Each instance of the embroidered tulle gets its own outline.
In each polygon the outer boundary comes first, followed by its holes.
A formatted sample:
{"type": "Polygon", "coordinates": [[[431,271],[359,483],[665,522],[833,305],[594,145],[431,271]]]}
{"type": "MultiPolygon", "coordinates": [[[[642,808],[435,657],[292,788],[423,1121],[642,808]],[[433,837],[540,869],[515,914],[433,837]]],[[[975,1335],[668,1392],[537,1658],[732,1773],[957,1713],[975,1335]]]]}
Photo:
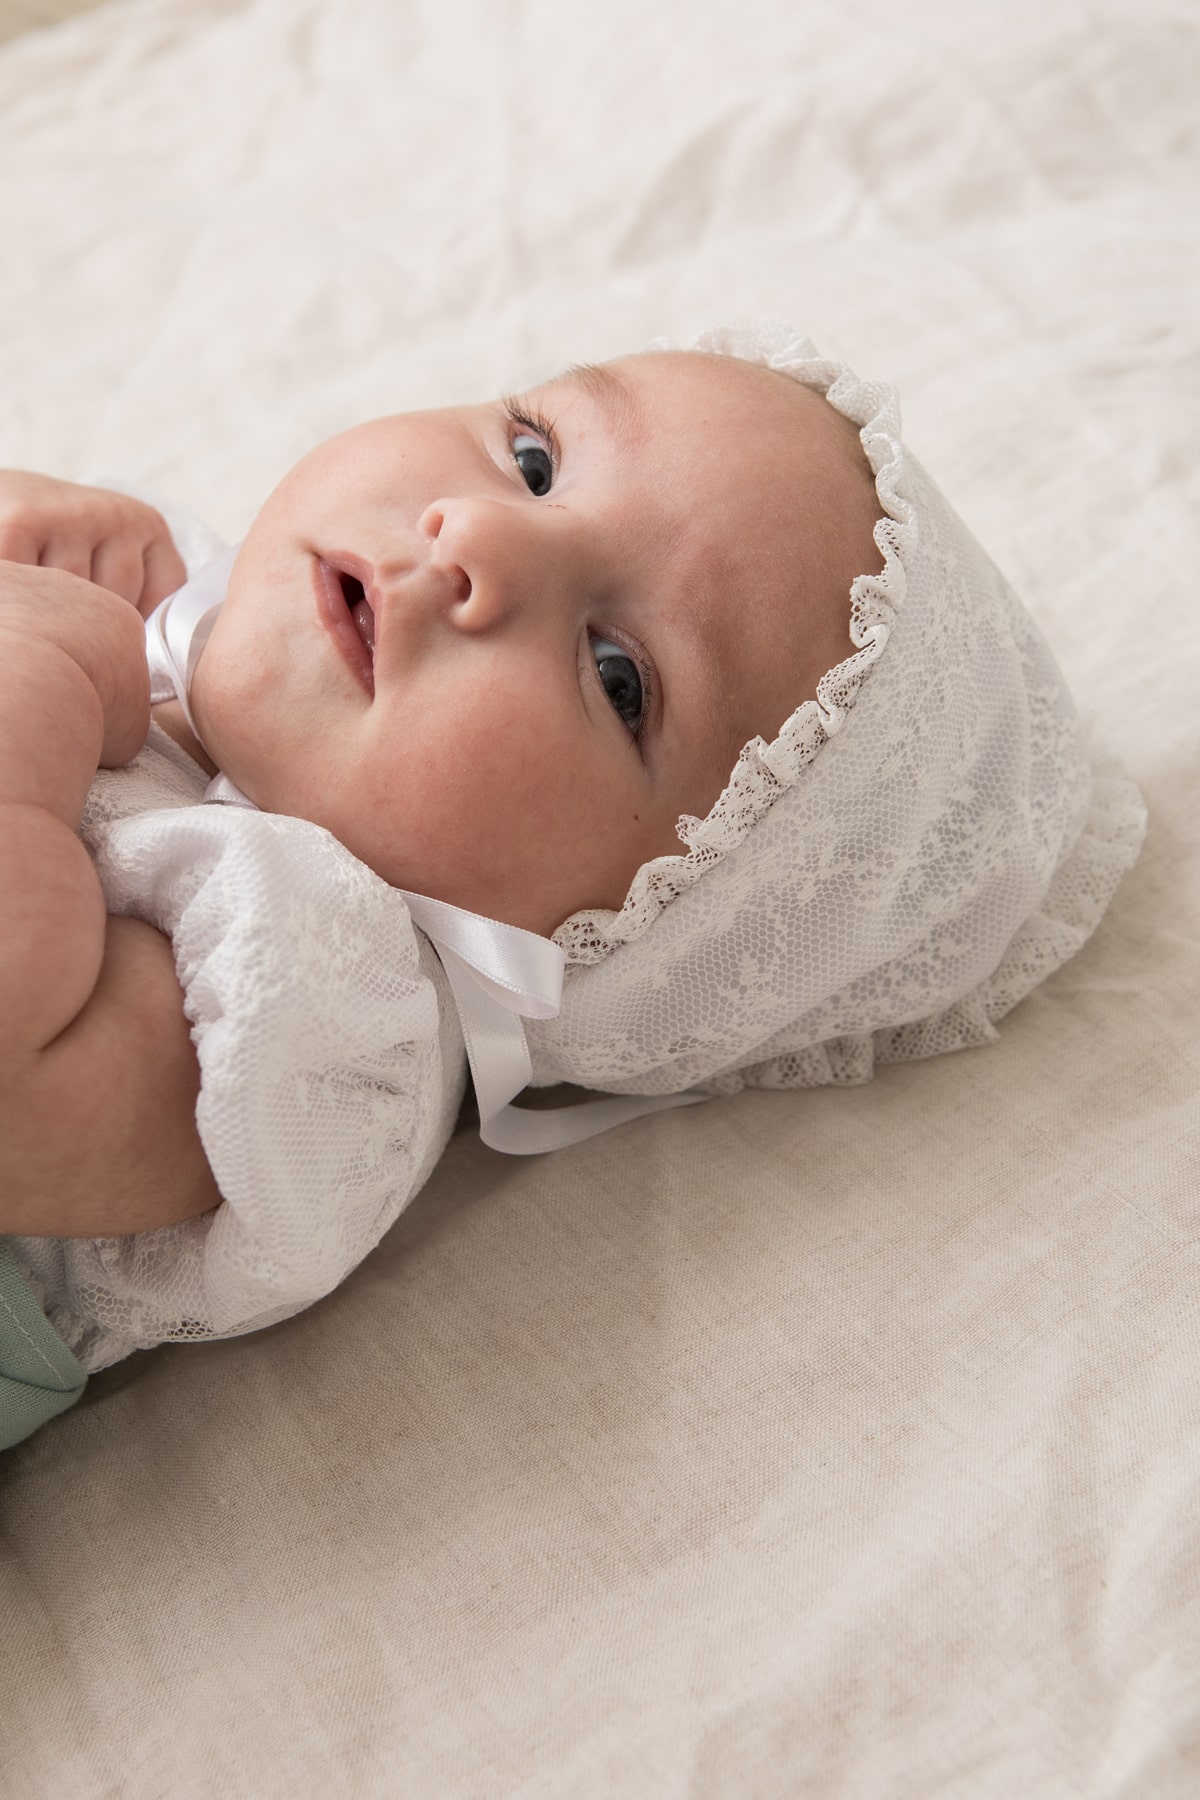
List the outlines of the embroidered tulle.
{"type": "Polygon", "coordinates": [[[997,569],[903,444],[895,393],[823,358],[788,326],[765,324],[710,331],[687,348],[759,361],[817,389],[856,424],[877,485],[882,572],[855,581],[851,599],[852,656],[828,672],[771,743],[750,742],[707,818],[680,820],[684,852],[643,866],[619,912],[579,912],[555,934],[568,959],[560,1017],[529,1026],[535,1082],[571,1081],[633,1093],[864,1081],[876,1061],[928,1055],[990,1040],[997,1019],[1085,942],[1141,844],[1146,815],[1136,786],[1108,768],[1095,770],[1063,679],[1037,628],[997,569]]]}

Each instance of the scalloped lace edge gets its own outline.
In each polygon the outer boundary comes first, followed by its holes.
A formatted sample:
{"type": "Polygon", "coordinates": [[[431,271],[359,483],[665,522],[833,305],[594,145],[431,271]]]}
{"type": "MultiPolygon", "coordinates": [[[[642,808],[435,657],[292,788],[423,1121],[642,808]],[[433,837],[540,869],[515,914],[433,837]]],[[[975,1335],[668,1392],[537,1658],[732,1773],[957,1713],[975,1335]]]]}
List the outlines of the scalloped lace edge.
{"type": "MultiPolygon", "coordinates": [[[[858,426],[883,513],[874,527],[874,540],[885,562],[880,573],[857,576],[850,589],[850,637],[857,650],[822,676],[815,700],[806,700],[789,717],[770,744],[757,736],[744,746],[724,789],[704,819],[685,814],[676,827],[688,853],[657,858],[639,868],[620,911],[593,909],[571,915],[552,936],[571,964],[594,964],[619,945],[639,938],[662,910],[732,851],[799,777],[841,727],[868,673],[883,653],[905,597],[908,565],[919,542],[915,508],[898,490],[905,466],[896,391],[886,384],[861,380],[846,364],[819,357],[808,339],[796,335],[761,359],[764,364],[822,391],[836,409],[858,426]]],[[[707,332],[688,348],[703,353],[731,354],[737,328],[707,332]]]]}

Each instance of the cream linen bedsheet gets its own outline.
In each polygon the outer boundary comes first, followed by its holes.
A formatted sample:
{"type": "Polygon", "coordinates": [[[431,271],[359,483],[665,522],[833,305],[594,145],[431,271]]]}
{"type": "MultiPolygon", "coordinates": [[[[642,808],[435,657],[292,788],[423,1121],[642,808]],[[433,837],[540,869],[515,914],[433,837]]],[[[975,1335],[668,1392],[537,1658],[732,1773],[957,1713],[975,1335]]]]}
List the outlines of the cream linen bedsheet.
{"type": "Polygon", "coordinates": [[[120,474],[177,497],[234,538],[279,472],[324,433],[376,411],[477,395],[741,311],[796,317],[824,348],[900,383],[911,441],[1031,600],[1082,699],[1147,795],[1149,842],[1093,942],[1008,1021],[999,1047],[885,1071],[866,1089],[743,1096],[529,1162],[505,1161],[462,1130],[434,1181],[371,1259],[325,1304],[256,1338],[142,1354],[94,1379],[80,1407],[5,1458],[0,1473],[0,1793],[28,1800],[355,1796],[784,1800],[1181,1800],[1200,1793],[1200,1052],[1200,610],[1197,606],[1198,12],[1182,3],[818,0],[604,0],[122,0],[0,50],[0,464],[120,474]]]}

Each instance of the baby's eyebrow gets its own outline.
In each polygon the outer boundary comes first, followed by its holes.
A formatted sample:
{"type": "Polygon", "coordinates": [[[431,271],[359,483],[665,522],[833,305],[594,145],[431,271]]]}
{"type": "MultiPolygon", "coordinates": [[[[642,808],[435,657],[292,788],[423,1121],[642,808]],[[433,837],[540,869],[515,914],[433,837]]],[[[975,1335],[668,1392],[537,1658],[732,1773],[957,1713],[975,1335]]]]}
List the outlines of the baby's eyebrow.
{"type": "Polygon", "coordinates": [[[584,363],[573,365],[554,377],[548,386],[572,385],[581,388],[603,412],[611,432],[626,445],[635,437],[640,421],[640,409],[638,399],[631,385],[609,364],[584,363]]]}

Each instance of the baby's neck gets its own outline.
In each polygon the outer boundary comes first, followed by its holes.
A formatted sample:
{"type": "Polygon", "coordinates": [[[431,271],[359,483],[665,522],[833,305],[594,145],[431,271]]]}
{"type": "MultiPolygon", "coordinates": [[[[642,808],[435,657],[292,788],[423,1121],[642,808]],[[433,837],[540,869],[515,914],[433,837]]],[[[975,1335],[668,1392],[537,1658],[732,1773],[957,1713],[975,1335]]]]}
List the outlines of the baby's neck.
{"type": "Polygon", "coordinates": [[[184,752],[211,776],[215,776],[220,772],[202,747],[189,726],[178,699],[172,698],[155,704],[152,709],[153,720],[175,741],[184,752]]]}

